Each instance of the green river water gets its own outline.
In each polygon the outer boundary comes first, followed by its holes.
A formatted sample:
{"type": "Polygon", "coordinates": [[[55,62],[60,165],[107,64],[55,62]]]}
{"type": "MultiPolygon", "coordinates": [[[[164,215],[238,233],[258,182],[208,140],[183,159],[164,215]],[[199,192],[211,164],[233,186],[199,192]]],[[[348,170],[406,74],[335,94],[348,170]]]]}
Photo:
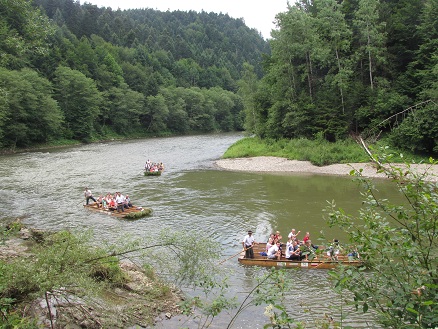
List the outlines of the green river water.
{"type": "MultiPolygon", "coordinates": [[[[223,246],[222,259],[226,259],[241,249],[241,241],[249,228],[253,230],[257,241],[265,241],[271,231],[280,230],[285,237],[292,228],[302,232],[309,231],[316,242],[321,229],[328,239],[338,238],[342,241],[346,237],[337,229],[329,229],[325,223],[323,210],[332,199],[348,213],[356,214],[361,205],[360,188],[350,177],[303,174],[248,173],[224,171],[214,165],[214,161],[220,158],[229,146],[242,137],[241,134],[221,134],[150,139],[102,143],[4,156],[0,156],[0,168],[1,172],[0,195],[3,200],[7,200],[0,209],[0,216],[25,216],[25,223],[33,227],[52,230],[66,229],[77,230],[92,229],[96,240],[116,241],[127,233],[134,237],[158,236],[161,230],[182,230],[209,237],[223,246]],[[95,195],[118,191],[129,194],[134,204],[153,208],[153,216],[136,221],[128,222],[85,210],[82,206],[83,188],[88,185],[95,195]],[[144,177],[142,171],[146,159],[166,164],[165,172],[159,177],[144,177]]],[[[291,269],[291,273],[296,279],[296,286],[290,297],[291,313],[297,320],[305,321],[323,317],[327,313],[339,319],[341,301],[329,288],[328,276],[326,270],[299,272],[291,269]]],[[[230,295],[243,299],[254,285],[258,276],[266,270],[241,266],[235,257],[223,263],[230,278],[230,295]]],[[[233,328],[262,328],[266,321],[261,307],[245,310],[236,321],[233,328]]],[[[346,317],[343,323],[359,328],[376,328],[369,316],[344,310],[346,317]]],[[[381,197],[396,197],[396,192],[387,181],[376,181],[381,197]]],[[[211,328],[225,328],[233,313],[218,316],[211,328]]],[[[161,328],[180,328],[179,318],[160,323],[161,328]]],[[[184,324],[196,328],[195,323],[184,324]]]]}

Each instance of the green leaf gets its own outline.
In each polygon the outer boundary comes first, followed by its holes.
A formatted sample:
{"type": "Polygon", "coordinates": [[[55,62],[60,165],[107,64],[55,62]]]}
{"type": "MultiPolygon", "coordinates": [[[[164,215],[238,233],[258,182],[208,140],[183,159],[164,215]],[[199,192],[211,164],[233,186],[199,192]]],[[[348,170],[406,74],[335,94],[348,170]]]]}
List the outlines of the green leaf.
{"type": "Polygon", "coordinates": [[[417,315],[419,315],[419,312],[412,308],[408,307],[407,306],[406,310],[417,315]]]}

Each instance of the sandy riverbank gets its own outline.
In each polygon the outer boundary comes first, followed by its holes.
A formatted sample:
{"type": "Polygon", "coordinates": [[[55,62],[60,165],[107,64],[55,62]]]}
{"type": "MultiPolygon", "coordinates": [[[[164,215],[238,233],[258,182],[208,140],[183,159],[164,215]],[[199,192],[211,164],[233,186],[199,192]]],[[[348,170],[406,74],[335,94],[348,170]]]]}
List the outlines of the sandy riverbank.
{"type": "MultiPolygon", "coordinates": [[[[340,175],[348,175],[353,169],[358,170],[362,169],[362,175],[366,177],[377,178],[387,178],[383,173],[378,173],[374,164],[370,163],[337,164],[321,167],[315,166],[308,161],[286,160],[288,159],[268,156],[262,156],[260,157],[241,158],[229,159],[221,159],[216,161],[216,165],[223,169],[233,171],[260,172],[302,173],[313,174],[340,175]]],[[[426,171],[431,174],[429,178],[438,181],[438,166],[436,165],[432,167],[426,164],[417,164],[415,165],[411,165],[411,168],[419,173],[423,173],[426,171]]]]}

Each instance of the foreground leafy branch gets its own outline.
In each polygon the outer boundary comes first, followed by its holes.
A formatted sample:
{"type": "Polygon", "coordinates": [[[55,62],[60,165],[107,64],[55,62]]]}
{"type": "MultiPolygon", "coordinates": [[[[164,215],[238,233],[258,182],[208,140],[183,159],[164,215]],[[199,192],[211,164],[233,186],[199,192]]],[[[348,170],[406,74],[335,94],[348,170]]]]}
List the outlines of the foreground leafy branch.
{"type": "MultiPolygon", "coordinates": [[[[373,159],[378,159],[379,170],[388,177],[398,190],[402,201],[397,202],[379,198],[377,190],[371,180],[362,177],[360,170],[351,173],[357,177],[363,188],[363,205],[358,218],[348,215],[332,203],[328,212],[328,221],[331,226],[340,226],[350,237],[351,242],[356,245],[369,270],[350,268],[332,274],[336,287],[347,289],[353,293],[355,306],[365,313],[372,309],[377,315],[378,322],[385,328],[433,328],[438,327],[438,190],[437,177],[433,177],[426,171],[421,172],[414,170],[410,164],[395,166],[387,162],[390,158],[383,156],[378,157],[373,155],[373,159]]],[[[430,159],[430,166],[437,165],[436,161],[430,159]]]]}

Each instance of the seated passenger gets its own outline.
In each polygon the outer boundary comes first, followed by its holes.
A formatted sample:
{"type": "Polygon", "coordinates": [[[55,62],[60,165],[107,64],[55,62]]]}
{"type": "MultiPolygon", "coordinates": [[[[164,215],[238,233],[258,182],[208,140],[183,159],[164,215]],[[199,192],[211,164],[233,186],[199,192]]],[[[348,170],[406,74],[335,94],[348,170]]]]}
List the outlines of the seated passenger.
{"type": "Polygon", "coordinates": [[[125,208],[131,208],[133,206],[130,199],[129,195],[126,195],[124,204],[125,206],[125,208]]]}
{"type": "Polygon", "coordinates": [[[113,196],[110,195],[109,197],[108,206],[110,210],[116,210],[117,208],[115,200],[113,197],[113,196]]]}
{"type": "Polygon", "coordinates": [[[307,240],[304,244],[304,245],[300,247],[301,251],[302,251],[301,254],[305,256],[304,259],[310,261],[317,258],[315,250],[312,246],[311,240],[307,240]]]}
{"type": "Polygon", "coordinates": [[[269,239],[266,245],[266,253],[269,249],[269,248],[273,246],[274,242],[272,238],[269,238],[269,239]]]}
{"type": "Polygon", "coordinates": [[[285,251],[285,258],[288,259],[289,259],[290,255],[291,255],[291,251],[293,251],[293,247],[291,239],[289,238],[286,244],[285,251]]]}
{"type": "Polygon", "coordinates": [[[331,258],[332,260],[336,261],[338,260],[338,256],[340,252],[341,248],[342,249],[339,243],[339,241],[338,239],[334,239],[332,244],[330,246],[327,251],[327,256],[331,258]]]}
{"type": "Polygon", "coordinates": [[[301,255],[300,245],[299,247],[298,240],[296,239],[292,241],[291,249],[289,252],[289,260],[299,260],[297,261],[303,260],[301,259],[305,257],[301,255]]]}
{"type": "Polygon", "coordinates": [[[111,194],[109,193],[107,193],[103,199],[103,202],[102,203],[105,210],[106,208],[106,211],[109,207],[109,202],[111,199],[111,194]]]}
{"type": "Polygon", "coordinates": [[[282,239],[282,237],[279,231],[276,231],[275,235],[274,236],[274,243],[280,242],[280,246],[279,248],[282,255],[282,253],[283,245],[281,241],[282,239]]]}
{"type": "Polygon", "coordinates": [[[347,254],[348,258],[351,262],[351,260],[356,260],[360,259],[360,256],[358,251],[356,247],[354,247],[352,251],[351,251],[347,254]]]}
{"type": "Polygon", "coordinates": [[[296,230],[293,228],[292,227],[290,234],[289,232],[288,238],[292,239],[292,241],[294,240],[301,231],[298,231],[296,234],[296,230]]]}
{"type": "Polygon", "coordinates": [[[304,238],[303,239],[304,244],[306,241],[310,239],[310,233],[308,232],[307,231],[304,238]]]}
{"type": "Polygon", "coordinates": [[[267,253],[267,258],[270,259],[280,259],[281,255],[280,246],[280,242],[277,242],[276,244],[269,248],[268,252],[267,253]]]}
{"type": "Polygon", "coordinates": [[[104,207],[103,206],[103,197],[104,196],[100,195],[99,196],[97,199],[96,203],[98,208],[104,207]]]}
{"type": "Polygon", "coordinates": [[[263,256],[267,256],[267,253],[270,247],[272,247],[274,243],[273,244],[273,239],[270,237],[267,242],[266,245],[265,251],[260,252],[260,255],[263,256]]]}
{"type": "MultiPolygon", "coordinates": [[[[308,232],[306,232],[305,236],[302,241],[303,244],[307,243],[305,242],[309,240],[310,240],[310,233],[308,232]]],[[[312,242],[311,246],[315,249],[318,249],[319,247],[315,245],[312,242]]]]}

